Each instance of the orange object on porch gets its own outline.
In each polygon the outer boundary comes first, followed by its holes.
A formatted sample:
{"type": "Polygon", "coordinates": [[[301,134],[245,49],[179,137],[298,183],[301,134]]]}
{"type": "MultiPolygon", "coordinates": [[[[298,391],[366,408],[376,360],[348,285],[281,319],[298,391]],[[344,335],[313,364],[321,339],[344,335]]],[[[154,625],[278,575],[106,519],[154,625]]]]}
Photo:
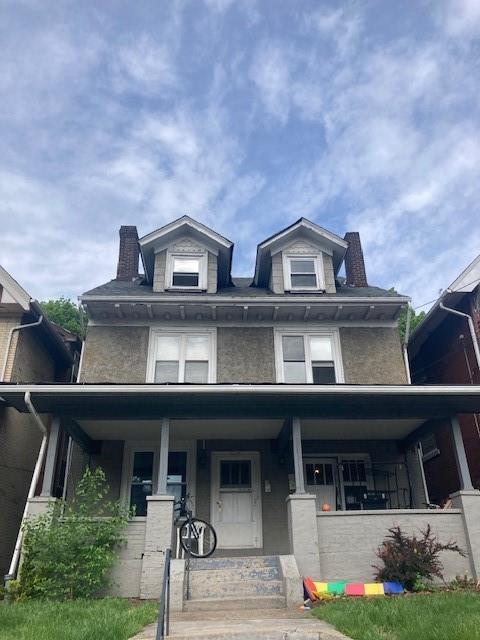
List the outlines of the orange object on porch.
{"type": "Polygon", "coordinates": [[[329,512],[331,509],[330,505],[328,503],[324,503],[322,506],[322,511],[325,512],[329,512]]]}

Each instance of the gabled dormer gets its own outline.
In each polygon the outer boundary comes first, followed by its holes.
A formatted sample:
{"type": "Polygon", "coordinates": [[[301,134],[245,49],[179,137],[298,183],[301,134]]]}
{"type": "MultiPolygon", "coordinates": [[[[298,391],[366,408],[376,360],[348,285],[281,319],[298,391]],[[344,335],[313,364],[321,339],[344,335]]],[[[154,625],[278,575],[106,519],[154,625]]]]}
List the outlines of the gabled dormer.
{"type": "Polygon", "coordinates": [[[152,284],[153,291],[158,292],[168,291],[175,292],[201,292],[216,293],[219,287],[228,286],[231,281],[231,263],[233,243],[211,229],[187,216],[183,217],[139,239],[139,245],[147,281],[152,284]]]}
{"type": "Polygon", "coordinates": [[[286,292],[295,293],[336,293],[335,278],[342,264],[349,245],[347,241],[315,224],[302,218],[292,225],[258,245],[254,282],[256,286],[270,288],[274,293],[281,294],[286,292]]]}

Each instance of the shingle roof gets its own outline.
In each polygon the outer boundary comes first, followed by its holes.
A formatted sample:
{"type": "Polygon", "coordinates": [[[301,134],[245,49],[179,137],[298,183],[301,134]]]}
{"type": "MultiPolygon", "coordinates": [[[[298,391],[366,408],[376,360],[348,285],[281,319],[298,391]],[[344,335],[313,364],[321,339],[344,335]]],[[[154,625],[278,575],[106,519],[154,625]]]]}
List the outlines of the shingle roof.
{"type": "MultiPolygon", "coordinates": [[[[131,282],[113,280],[88,291],[82,296],[129,296],[133,298],[140,295],[143,297],[147,296],[168,298],[172,296],[172,292],[154,292],[151,285],[147,284],[142,276],[131,282]]],[[[273,297],[278,295],[269,289],[252,286],[252,278],[244,277],[233,277],[231,286],[220,288],[214,295],[236,297],[273,297]]],[[[327,296],[349,297],[400,297],[400,294],[374,286],[360,288],[345,286],[343,278],[338,278],[337,293],[327,296]]],[[[194,298],[213,295],[204,292],[193,292],[189,294],[194,298]]],[[[295,293],[284,293],[283,297],[295,299],[299,295],[295,293]]],[[[314,297],[320,295],[316,293],[308,293],[302,292],[302,297],[310,295],[314,297]]]]}

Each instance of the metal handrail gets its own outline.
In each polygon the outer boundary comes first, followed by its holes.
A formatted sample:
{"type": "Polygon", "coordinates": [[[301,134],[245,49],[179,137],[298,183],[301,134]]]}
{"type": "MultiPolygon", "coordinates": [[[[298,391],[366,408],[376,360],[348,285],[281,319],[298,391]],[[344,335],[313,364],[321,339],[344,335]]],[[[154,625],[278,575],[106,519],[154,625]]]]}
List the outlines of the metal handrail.
{"type": "Polygon", "coordinates": [[[170,594],[170,575],[171,553],[171,549],[167,548],[165,552],[165,561],[163,578],[160,599],[158,619],[157,627],[156,640],[163,640],[169,633],[170,594]]]}

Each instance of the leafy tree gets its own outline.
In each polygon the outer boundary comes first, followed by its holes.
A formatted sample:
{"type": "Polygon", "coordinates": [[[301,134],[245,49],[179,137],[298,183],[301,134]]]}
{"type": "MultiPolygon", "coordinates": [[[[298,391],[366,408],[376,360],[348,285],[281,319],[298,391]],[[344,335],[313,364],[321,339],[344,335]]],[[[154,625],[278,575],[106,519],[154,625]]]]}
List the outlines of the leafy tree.
{"type": "Polygon", "coordinates": [[[58,298],[60,299],[44,301],[40,304],[48,319],[80,337],[81,339],[85,339],[86,323],[86,315],[83,309],[75,304],[72,300],[62,297],[58,298]]]}
{"type": "Polygon", "coordinates": [[[114,563],[120,543],[124,541],[123,532],[133,513],[119,501],[113,502],[106,499],[109,489],[103,470],[99,467],[93,471],[87,469],[77,488],[75,497],[71,504],[59,501],[50,505],[46,514],[25,519],[24,530],[23,556],[17,593],[18,599],[44,598],[61,600],[92,597],[110,583],[108,574],[114,563]]]}
{"type": "MultiPolygon", "coordinates": [[[[426,315],[425,311],[422,311],[417,315],[414,309],[410,306],[410,336],[415,328],[422,322],[426,315]]],[[[402,343],[405,339],[406,329],[407,320],[408,308],[405,308],[401,311],[398,322],[398,326],[402,343]]]]}

